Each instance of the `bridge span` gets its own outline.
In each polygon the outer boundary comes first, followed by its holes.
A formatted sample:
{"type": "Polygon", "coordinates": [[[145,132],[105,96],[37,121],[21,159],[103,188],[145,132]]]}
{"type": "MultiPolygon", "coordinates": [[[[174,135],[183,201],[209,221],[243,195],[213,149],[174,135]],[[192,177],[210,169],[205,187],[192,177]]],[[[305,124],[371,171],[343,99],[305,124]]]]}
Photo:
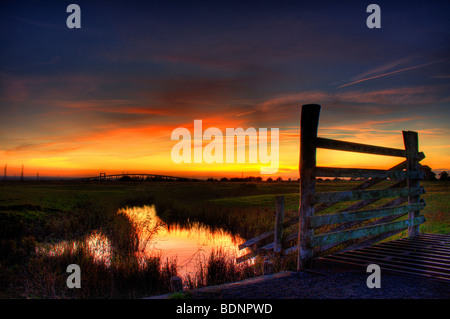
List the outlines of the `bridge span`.
{"type": "Polygon", "coordinates": [[[163,175],[151,174],[127,174],[129,173],[117,174],[108,175],[105,173],[100,173],[99,176],[81,178],[81,180],[86,181],[198,181],[198,179],[193,179],[181,177],[163,175]]]}

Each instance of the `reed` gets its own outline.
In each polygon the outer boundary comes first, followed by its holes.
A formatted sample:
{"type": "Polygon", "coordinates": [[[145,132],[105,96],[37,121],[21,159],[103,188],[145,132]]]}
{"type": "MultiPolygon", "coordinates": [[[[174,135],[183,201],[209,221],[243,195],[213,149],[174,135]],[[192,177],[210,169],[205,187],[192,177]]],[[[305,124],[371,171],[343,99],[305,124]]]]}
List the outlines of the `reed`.
{"type": "Polygon", "coordinates": [[[252,262],[245,262],[238,264],[235,263],[236,255],[220,247],[218,249],[213,249],[207,259],[203,260],[197,260],[197,271],[192,275],[187,275],[185,279],[187,288],[191,289],[195,289],[207,286],[213,286],[238,281],[257,276],[262,274],[261,268],[259,265],[252,262]]]}
{"type": "Polygon", "coordinates": [[[117,209],[107,209],[108,205],[91,201],[80,201],[68,214],[60,213],[54,215],[42,224],[33,225],[29,224],[22,229],[22,233],[6,235],[1,239],[0,258],[0,297],[5,298],[134,298],[169,292],[169,279],[176,274],[176,260],[165,260],[159,255],[149,257],[139,254],[140,246],[137,234],[138,228],[124,213],[117,213],[117,209]],[[67,266],[71,264],[78,264],[81,270],[81,289],[68,289],[66,282],[68,275],[67,266]],[[32,233],[41,238],[46,238],[46,241],[38,241],[35,236],[24,236],[32,233]]]}

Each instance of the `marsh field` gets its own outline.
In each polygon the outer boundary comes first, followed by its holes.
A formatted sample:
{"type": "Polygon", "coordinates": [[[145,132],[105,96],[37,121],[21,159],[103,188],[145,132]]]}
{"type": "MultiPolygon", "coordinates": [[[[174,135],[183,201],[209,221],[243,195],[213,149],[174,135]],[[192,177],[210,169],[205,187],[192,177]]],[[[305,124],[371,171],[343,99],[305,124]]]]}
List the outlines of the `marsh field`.
{"type": "MultiPolygon", "coordinates": [[[[110,182],[46,181],[2,181],[0,187],[0,298],[138,298],[169,292],[170,278],[175,275],[183,276],[185,287],[193,288],[230,282],[261,275],[261,260],[256,260],[239,264],[234,263],[238,244],[272,228],[274,224],[275,196],[285,195],[285,214],[286,218],[297,215],[299,187],[298,182],[110,182]],[[67,266],[71,264],[78,264],[81,270],[81,288],[68,289],[66,282],[68,275],[67,266]],[[201,238],[190,251],[185,244],[192,237],[201,238]],[[187,270],[187,263],[196,265],[187,270]],[[179,262],[183,252],[186,258],[179,262]],[[163,250],[169,245],[171,250],[163,250]]],[[[423,181],[426,192],[422,197],[427,204],[423,212],[427,222],[420,227],[421,232],[443,234],[450,234],[450,182],[434,181],[423,181]]],[[[316,185],[317,191],[334,191],[347,190],[360,183],[349,181],[319,181],[316,185]]],[[[295,258],[288,257],[277,265],[278,270],[295,270],[295,258]]],[[[396,237],[405,236],[405,231],[396,237]]]]}

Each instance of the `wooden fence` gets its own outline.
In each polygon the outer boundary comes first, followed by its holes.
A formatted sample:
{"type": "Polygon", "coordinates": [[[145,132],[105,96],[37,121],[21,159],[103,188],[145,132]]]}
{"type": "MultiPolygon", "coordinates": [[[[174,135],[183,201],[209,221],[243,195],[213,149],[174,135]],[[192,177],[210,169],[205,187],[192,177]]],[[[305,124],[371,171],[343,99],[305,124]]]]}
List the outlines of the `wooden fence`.
{"type": "Polygon", "coordinates": [[[425,192],[419,181],[424,175],[420,170],[420,162],[425,156],[418,148],[418,133],[410,131],[403,131],[403,138],[405,149],[397,149],[322,138],[317,136],[320,105],[312,104],[302,106],[300,136],[300,204],[298,217],[284,221],[284,198],[280,196],[276,198],[277,204],[275,228],[241,244],[239,249],[250,248],[250,252],[238,258],[237,263],[260,254],[272,251],[276,254],[288,254],[298,251],[298,270],[310,268],[314,257],[336,248],[349,250],[367,246],[392,236],[407,229],[410,237],[418,236],[419,226],[426,220],[419,214],[426,204],[419,197],[425,192]],[[406,158],[405,160],[387,170],[325,167],[316,167],[316,152],[317,148],[406,158]],[[364,182],[348,191],[317,193],[315,187],[316,177],[360,177],[367,178],[364,182]],[[351,201],[348,206],[332,214],[318,214],[338,203],[351,201]],[[372,187],[388,179],[396,181],[384,189],[374,189],[372,187]],[[299,224],[298,231],[283,236],[283,229],[299,224]],[[362,209],[384,198],[390,198],[376,208],[362,209]],[[396,221],[407,214],[407,219],[396,221]],[[273,236],[273,241],[266,243],[273,236]]]}

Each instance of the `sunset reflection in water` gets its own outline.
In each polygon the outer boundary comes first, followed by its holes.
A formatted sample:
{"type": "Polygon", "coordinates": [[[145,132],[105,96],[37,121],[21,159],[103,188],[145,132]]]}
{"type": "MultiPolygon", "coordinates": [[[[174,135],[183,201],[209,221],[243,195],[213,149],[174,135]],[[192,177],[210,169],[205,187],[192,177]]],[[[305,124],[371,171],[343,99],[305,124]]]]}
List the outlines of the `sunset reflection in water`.
{"type": "MultiPolygon", "coordinates": [[[[234,258],[242,254],[237,246],[245,241],[240,236],[236,236],[222,229],[213,229],[196,221],[188,226],[182,226],[178,224],[166,224],[157,216],[155,206],[151,206],[129,207],[119,209],[117,213],[126,215],[134,227],[139,239],[139,245],[135,255],[143,263],[147,257],[161,256],[163,263],[166,259],[171,260],[176,258],[177,262],[179,275],[184,275],[195,272],[199,262],[205,262],[213,249],[221,249],[230,256],[234,258]]],[[[86,250],[96,261],[110,267],[113,254],[112,246],[108,237],[100,231],[94,231],[83,241],[63,241],[56,244],[43,246],[38,249],[38,253],[44,253],[50,256],[56,256],[67,252],[74,251],[84,245],[86,250]]]]}

